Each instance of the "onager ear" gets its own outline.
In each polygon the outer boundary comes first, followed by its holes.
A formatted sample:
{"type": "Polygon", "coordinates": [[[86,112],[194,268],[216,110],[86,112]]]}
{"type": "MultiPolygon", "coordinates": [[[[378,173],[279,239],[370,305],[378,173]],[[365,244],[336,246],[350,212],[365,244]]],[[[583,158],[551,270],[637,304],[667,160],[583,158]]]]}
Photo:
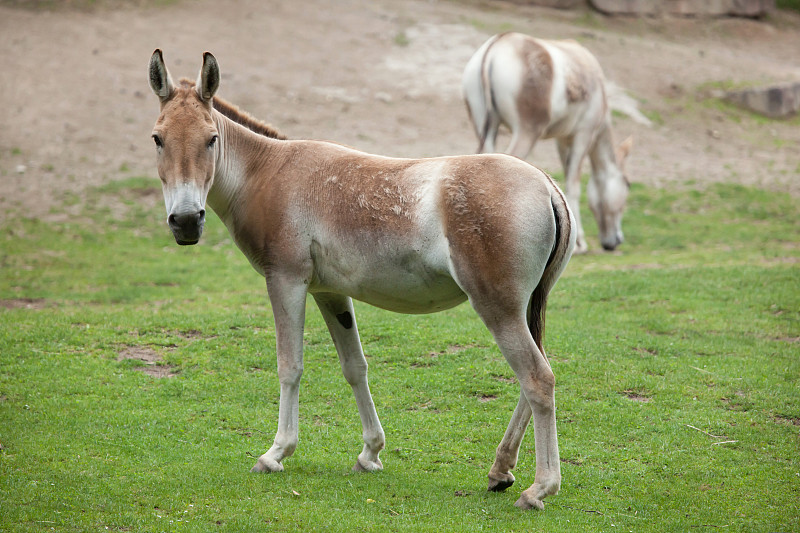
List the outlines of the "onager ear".
{"type": "Polygon", "coordinates": [[[152,90],[159,98],[163,102],[167,100],[171,95],[174,89],[174,85],[163,59],[162,50],[156,49],[152,55],[149,64],[149,83],[152,90]]]}
{"type": "Polygon", "coordinates": [[[196,84],[196,90],[201,99],[205,101],[210,101],[218,89],[220,80],[219,67],[215,57],[209,52],[205,52],[203,56],[203,65],[200,71],[196,84]]]}
{"type": "Polygon", "coordinates": [[[619,167],[624,167],[625,161],[629,154],[633,144],[633,137],[629,136],[617,147],[616,152],[616,156],[619,167]]]}

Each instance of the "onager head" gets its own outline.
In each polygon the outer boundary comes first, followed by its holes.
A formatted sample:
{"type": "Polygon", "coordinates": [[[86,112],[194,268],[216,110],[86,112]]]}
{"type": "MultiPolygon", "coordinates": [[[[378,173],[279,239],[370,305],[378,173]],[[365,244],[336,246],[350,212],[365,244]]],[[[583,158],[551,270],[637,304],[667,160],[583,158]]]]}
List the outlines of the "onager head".
{"type": "Polygon", "coordinates": [[[206,52],[203,58],[203,64],[195,84],[184,80],[176,87],[164,63],[161,49],[156,49],[151,57],[149,65],[149,85],[160,100],[160,113],[152,133],[156,148],[158,173],[161,180],[169,226],[177,243],[181,245],[197,244],[204,228],[206,199],[213,182],[218,154],[218,132],[212,116],[212,99],[219,86],[219,68],[213,54],[206,52]]]}
{"type": "Polygon", "coordinates": [[[587,193],[589,206],[597,222],[601,244],[605,250],[612,251],[623,242],[622,219],[630,187],[630,183],[625,171],[625,161],[634,141],[630,136],[618,146],[615,151],[616,165],[611,165],[605,170],[608,174],[604,180],[590,179],[587,185],[587,193]]]}

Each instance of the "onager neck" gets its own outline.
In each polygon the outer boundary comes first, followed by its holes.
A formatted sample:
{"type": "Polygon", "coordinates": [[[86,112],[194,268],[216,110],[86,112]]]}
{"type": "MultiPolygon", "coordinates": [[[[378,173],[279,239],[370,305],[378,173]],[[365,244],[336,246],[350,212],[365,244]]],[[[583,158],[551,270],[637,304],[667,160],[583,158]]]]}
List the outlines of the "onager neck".
{"type": "Polygon", "coordinates": [[[230,230],[237,213],[247,202],[241,201],[240,197],[247,182],[256,176],[265,178],[271,175],[268,166],[279,141],[254,132],[232,120],[215,109],[213,115],[219,134],[218,151],[214,181],[208,196],[208,204],[230,230]]]}
{"type": "Polygon", "coordinates": [[[605,181],[608,178],[617,175],[621,176],[621,172],[618,165],[616,154],[610,123],[610,118],[606,118],[603,125],[598,133],[594,143],[589,153],[592,170],[592,179],[601,181],[605,181]]]}

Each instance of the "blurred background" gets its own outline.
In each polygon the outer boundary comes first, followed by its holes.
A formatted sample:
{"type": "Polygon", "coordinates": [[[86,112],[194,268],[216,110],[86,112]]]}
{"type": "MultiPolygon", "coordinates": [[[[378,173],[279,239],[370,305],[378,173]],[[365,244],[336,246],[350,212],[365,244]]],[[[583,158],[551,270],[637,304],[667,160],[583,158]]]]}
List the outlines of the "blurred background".
{"type": "MultiPolygon", "coordinates": [[[[331,139],[370,152],[403,157],[421,157],[473,152],[478,147],[460,93],[461,72],[470,56],[490,34],[514,30],[538,37],[576,39],[598,56],[612,89],[616,141],[633,134],[636,143],[627,165],[631,181],[649,185],[731,182],[800,194],[800,130],[796,114],[778,120],[736,106],[736,92],[789,86],[781,101],[790,110],[800,104],[800,13],[797,1],[710,2],[582,0],[495,1],[491,0],[316,0],[230,0],[102,0],[44,1],[4,0],[0,2],[0,40],[3,48],[0,86],[0,222],[17,213],[35,217],[69,218],[69,205],[53,214],[53,205],[78,204],[83,189],[134,176],[156,176],[150,131],[157,116],[157,102],[147,85],[146,66],[153,49],[162,48],[173,77],[196,77],[204,51],[213,51],[223,70],[220,95],[257,117],[270,122],[290,138],[331,139]]],[[[553,141],[542,141],[527,160],[556,174],[561,171],[553,141]]]]}

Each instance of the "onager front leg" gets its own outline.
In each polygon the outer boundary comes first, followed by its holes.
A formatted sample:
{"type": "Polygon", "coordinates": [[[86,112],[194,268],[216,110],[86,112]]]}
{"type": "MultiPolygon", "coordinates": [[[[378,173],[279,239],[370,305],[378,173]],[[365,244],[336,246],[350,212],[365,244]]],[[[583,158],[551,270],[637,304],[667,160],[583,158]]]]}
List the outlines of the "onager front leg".
{"type": "Polygon", "coordinates": [[[277,368],[280,385],[280,395],[278,428],[273,444],[269,450],[261,456],[251,470],[253,472],[276,472],[283,471],[282,459],[292,455],[296,448],[299,436],[299,387],[303,369],[303,331],[305,316],[306,285],[279,279],[269,280],[269,295],[273,310],[275,320],[277,347],[277,368]]]}
{"type": "Polygon", "coordinates": [[[501,442],[497,447],[495,460],[489,472],[488,491],[502,491],[509,487],[516,481],[511,471],[517,464],[520,446],[532,416],[530,404],[522,392],[520,398],[501,442]]]}
{"type": "Polygon", "coordinates": [[[331,294],[317,294],[314,298],[326,322],[338,354],[343,374],[353,391],[361,420],[364,445],[352,470],[361,471],[378,471],[384,469],[378,453],[385,447],[385,435],[377,415],[373,400],[369,389],[367,377],[367,364],[359,338],[352,301],[349,297],[331,294]]]}
{"type": "Polygon", "coordinates": [[[581,182],[581,167],[588,150],[591,139],[588,134],[578,133],[571,138],[557,139],[557,147],[564,171],[565,183],[565,195],[574,216],[577,227],[577,237],[574,253],[579,254],[587,252],[588,247],[581,221],[580,212],[581,182]]]}

